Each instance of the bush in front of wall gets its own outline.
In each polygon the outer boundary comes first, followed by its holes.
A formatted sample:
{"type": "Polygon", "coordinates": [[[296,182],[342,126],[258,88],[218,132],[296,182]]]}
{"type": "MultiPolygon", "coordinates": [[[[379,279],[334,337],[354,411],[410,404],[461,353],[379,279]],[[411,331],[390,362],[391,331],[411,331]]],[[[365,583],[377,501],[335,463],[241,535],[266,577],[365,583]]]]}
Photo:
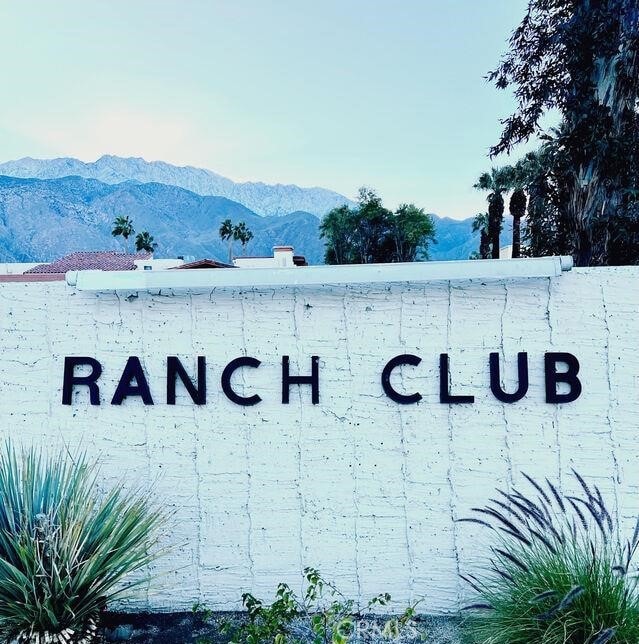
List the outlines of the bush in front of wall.
{"type": "Polygon", "coordinates": [[[163,520],[162,512],[152,509],[147,492],[125,492],[118,488],[100,495],[96,485],[97,470],[83,454],[74,459],[62,453],[50,457],[36,450],[18,452],[8,444],[0,455],[0,635],[22,642],[79,644],[97,641],[99,615],[108,602],[125,594],[134,586],[147,580],[125,581],[126,576],[145,567],[153,560],[158,530],[163,520]]]}
{"type": "MultiPolygon", "coordinates": [[[[391,600],[389,593],[382,593],[373,598],[361,612],[355,610],[355,601],[346,597],[333,583],[326,580],[315,568],[307,567],[304,571],[305,588],[303,597],[298,597],[287,584],[280,583],[277,588],[274,601],[268,606],[250,593],[244,593],[242,597],[243,605],[247,612],[247,621],[239,626],[228,625],[223,630],[231,637],[231,644],[294,644],[302,642],[310,642],[314,644],[346,644],[351,641],[417,641],[422,639],[422,634],[413,621],[418,602],[407,607],[402,614],[383,620],[369,620],[364,624],[363,616],[374,612],[377,607],[387,606],[391,600]]],[[[204,616],[201,607],[197,606],[193,610],[204,616]]],[[[197,644],[210,644],[206,639],[200,639],[197,644]]]]}
{"type": "Polygon", "coordinates": [[[474,517],[463,519],[490,529],[495,539],[489,568],[476,575],[461,575],[477,594],[476,602],[467,607],[470,616],[465,620],[465,630],[471,642],[478,644],[528,644],[535,642],[547,644],[636,644],[639,640],[639,597],[636,573],[631,567],[639,542],[639,520],[630,540],[623,540],[597,486],[588,484],[578,473],[574,473],[580,492],[575,495],[564,494],[548,480],[541,484],[525,474],[530,488],[526,494],[514,489],[509,493],[498,490],[496,496],[483,508],[473,508],[474,517]]]}

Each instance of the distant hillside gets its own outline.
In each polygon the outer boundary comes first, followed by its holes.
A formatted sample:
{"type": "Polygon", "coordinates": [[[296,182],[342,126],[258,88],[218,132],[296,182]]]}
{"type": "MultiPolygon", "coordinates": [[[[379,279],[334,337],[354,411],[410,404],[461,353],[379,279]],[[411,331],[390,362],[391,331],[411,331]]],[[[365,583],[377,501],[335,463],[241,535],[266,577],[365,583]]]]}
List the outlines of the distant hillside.
{"type": "MultiPolygon", "coordinates": [[[[479,234],[472,232],[473,217],[462,220],[456,220],[446,217],[441,219],[435,215],[437,242],[432,248],[430,254],[431,260],[444,260],[467,259],[471,253],[478,250],[479,244],[479,234]]],[[[501,246],[510,245],[512,236],[512,220],[511,216],[505,216],[501,239],[501,246]]]]}
{"type": "MultiPolygon", "coordinates": [[[[112,222],[117,215],[126,214],[132,218],[137,231],[149,230],[158,243],[157,257],[174,257],[178,255],[227,259],[226,244],[221,241],[218,234],[220,223],[227,218],[245,221],[255,236],[248,249],[250,254],[270,255],[274,244],[291,244],[311,262],[320,263],[323,256],[323,248],[318,235],[319,219],[310,213],[298,212],[280,217],[261,217],[240,204],[222,197],[204,197],[177,187],[154,183],[143,184],[132,182],[109,185],[95,180],[72,177],[49,180],[0,177],[0,261],[45,261],[79,250],[122,249],[122,241],[111,236],[112,222]]],[[[240,255],[240,245],[235,244],[235,252],[240,255]]]]}
{"type": "Polygon", "coordinates": [[[88,163],[72,158],[42,159],[25,158],[0,164],[0,175],[27,178],[54,179],[71,176],[95,179],[108,184],[116,184],[132,180],[142,183],[159,183],[180,187],[204,196],[221,196],[241,204],[260,216],[283,216],[295,211],[305,211],[321,217],[334,207],[351,202],[343,195],[321,188],[304,188],[294,185],[275,184],[271,185],[259,182],[236,183],[212,171],[188,166],[180,167],[159,161],[148,162],[141,158],[128,158],[106,155],[93,162],[88,163]]]}
{"type": "MultiPolygon", "coordinates": [[[[308,212],[296,211],[284,216],[262,217],[240,204],[224,197],[202,196],[175,186],[156,183],[140,183],[132,181],[115,184],[77,177],[67,177],[59,179],[21,179],[0,176],[0,261],[47,261],[76,250],[122,249],[122,242],[111,235],[112,221],[117,215],[126,214],[132,218],[137,231],[149,230],[158,243],[157,257],[174,257],[178,255],[227,259],[226,245],[219,239],[218,230],[222,219],[244,220],[255,235],[248,248],[249,254],[270,255],[274,244],[290,244],[311,263],[323,263],[324,243],[319,237],[319,218],[308,212]]],[[[432,260],[464,259],[478,247],[478,236],[471,231],[472,219],[461,221],[435,217],[437,241],[430,251],[432,260]]],[[[502,244],[508,244],[511,232],[510,219],[506,221],[502,244]]],[[[241,248],[236,244],[235,250],[238,255],[241,248]]]]}

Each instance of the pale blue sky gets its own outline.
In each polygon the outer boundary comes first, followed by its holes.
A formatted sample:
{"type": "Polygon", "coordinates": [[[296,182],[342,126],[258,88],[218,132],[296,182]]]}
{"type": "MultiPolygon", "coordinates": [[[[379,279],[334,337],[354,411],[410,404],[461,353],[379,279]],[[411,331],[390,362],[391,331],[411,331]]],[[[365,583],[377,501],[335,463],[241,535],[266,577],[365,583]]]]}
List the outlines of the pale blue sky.
{"type": "Polygon", "coordinates": [[[0,158],[74,156],[90,161],[106,153],[206,167],[233,179],[318,185],[352,196],[360,184],[374,186],[391,207],[408,200],[442,216],[467,217],[484,208],[484,196],[471,189],[477,175],[491,165],[485,154],[500,132],[499,120],[512,110],[513,98],[482,80],[505,50],[509,34],[524,14],[526,0],[207,0],[0,0],[0,58],[2,65],[0,100],[0,158]]]}

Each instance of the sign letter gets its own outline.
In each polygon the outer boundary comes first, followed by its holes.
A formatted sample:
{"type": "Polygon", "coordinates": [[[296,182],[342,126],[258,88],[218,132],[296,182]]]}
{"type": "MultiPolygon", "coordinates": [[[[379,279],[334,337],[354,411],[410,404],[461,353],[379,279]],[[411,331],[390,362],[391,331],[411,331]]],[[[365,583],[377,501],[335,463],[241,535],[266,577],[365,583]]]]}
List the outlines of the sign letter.
{"type": "Polygon", "coordinates": [[[256,368],[262,363],[253,357],[243,356],[235,359],[228,363],[223,372],[221,378],[221,384],[223,391],[227,398],[238,405],[247,406],[254,406],[262,400],[260,396],[256,394],[247,397],[238,395],[232,388],[231,383],[231,378],[236,369],[246,366],[256,368]]]}
{"type": "Polygon", "coordinates": [[[499,401],[507,403],[513,403],[518,401],[526,395],[529,385],[529,381],[527,353],[523,352],[519,352],[517,361],[518,369],[518,389],[513,393],[505,393],[501,387],[500,376],[499,354],[495,352],[490,354],[489,362],[490,366],[490,384],[491,390],[494,395],[499,401]]]}
{"type": "Polygon", "coordinates": [[[204,356],[198,356],[197,363],[197,388],[193,383],[177,356],[167,356],[167,405],[176,405],[176,381],[178,376],[195,404],[203,406],[206,402],[206,360],[204,356]]]}
{"type": "Polygon", "coordinates": [[[90,405],[100,405],[100,400],[99,389],[97,381],[102,372],[102,366],[96,359],[89,357],[65,357],[64,365],[62,401],[62,405],[71,405],[73,389],[74,385],[81,385],[89,387],[90,401],[90,405]],[[91,372],[86,376],[77,376],[74,372],[76,366],[86,365],[91,367],[91,372]]]}
{"type": "Polygon", "coordinates": [[[154,404],[152,399],[147,380],[140,362],[139,358],[131,355],[128,359],[117,387],[111,402],[112,405],[121,405],[125,398],[131,396],[140,396],[146,406],[154,404]],[[132,383],[135,379],[135,384],[132,383]]]}
{"type": "Polygon", "coordinates": [[[582,391],[582,386],[580,381],[577,376],[579,372],[580,365],[576,357],[570,353],[556,352],[550,352],[545,354],[544,360],[545,370],[546,403],[567,403],[575,401],[580,395],[582,391]],[[557,384],[562,383],[569,385],[569,391],[566,393],[557,393],[557,384]],[[567,370],[562,372],[556,372],[557,363],[563,363],[567,366],[567,370]]]}
{"type": "Polygon", "coordinates": [[[421,394],[417,392],[409,395],[399,393],[391,386],[390,381],[391,375],[394,369],[399,366],[405,364],[413,366],[418,366],[421,362],[421,358],[411,354],[403,354],[392,358],[385,366],[382,373],[381,381],[383,390],[390,399],[400,404],[413,404],[419,402],[422,398],[421,394]]]}
{"type": "Polygon", "coordinates": [[[319,356],[311,356],[312,365],[311,370],[311,376],[290,376],[289,356],[283,356],[282,361],[282,404],[289,404],[289,390],[291,384],[310,384],[312,388],[312,404],[319,404],[319,356]]]}
{"type": "Polygon", "coordinates": [[[472,403],[474,402],[474,396],[470,395],[451,395],[449,387],[449,357],[447,353],[442,353],[440,356],[440,402],[449,404],[472,403]]]}

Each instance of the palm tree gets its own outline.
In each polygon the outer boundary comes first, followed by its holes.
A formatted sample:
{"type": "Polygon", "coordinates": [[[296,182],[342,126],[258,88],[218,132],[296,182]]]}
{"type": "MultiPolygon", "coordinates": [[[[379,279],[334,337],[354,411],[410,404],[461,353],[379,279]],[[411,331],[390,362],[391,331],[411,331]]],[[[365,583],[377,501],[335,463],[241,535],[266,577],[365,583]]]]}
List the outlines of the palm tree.
{"type": "Polygon", "coordinates": [[[147,231],[143,231],[136,236],[135,243],[136,250],[139,252],[145,251],[151,253],[153,253],[157,247],[157,243],[155,243],[152,235],[147,231]]]}
{"type": "Polygon", "coordinates": [[[477,183],[473,186],[477,189],[489,191],[487,199],[488,203],[488,233],[492,250],[492,259],[499,259],[500,233],[502,228],[504,208],[503,192],[508,190],[513,180],[513,169],[509,166],[501,168],[491,168],[491,172],[485,172],[479,177],[477,183]]]}
{"type": "Polygon", "coordinates": [[[478,213],[473,220],[472,229],[473,232],[480,232],[480,243],[478,255],[478,259],[488,259],[490,252],[490,242],[488,222],[489,222],[489,217],[488,213],[478,213]]]}
{"type": "Polygon", "coordinates": [[[228,247],[228,263],[231,264],[232,262],[232,248],[233,240],[238,238],[235,235],[235,229],[230,219],[225,219],[222,223],[219,229],[219,236],[223,241],[227,241],[228,247]]]}
{"type": "Polygon", "coordinates": [[[512,249],[511,258],[519,258],[521,255],[521,218],[526,214],[527,200],[526,193],[522,187],[518,187],[513,192],[510,199],[509,206],[510,213],[513,218],[512,249]]]}
{"type": "Polygon", "coordinates": [[[234,239],[239,240],[242,246],[242,252],[244,256],[246,253],[246,246],[254,236],[251,230],[246,226],[245,222],[240,222],[235,228],[233,233],[234,239]]]}
{"type": "Polygon", "coordinates": [[[121,236],[123,237],[125,244],[125,250],[128,254],[128,238],[135,232],[133,226],[132,220],[127,216],[117,216],[113,223],[112,236],[116,237],[121,236]]]}

